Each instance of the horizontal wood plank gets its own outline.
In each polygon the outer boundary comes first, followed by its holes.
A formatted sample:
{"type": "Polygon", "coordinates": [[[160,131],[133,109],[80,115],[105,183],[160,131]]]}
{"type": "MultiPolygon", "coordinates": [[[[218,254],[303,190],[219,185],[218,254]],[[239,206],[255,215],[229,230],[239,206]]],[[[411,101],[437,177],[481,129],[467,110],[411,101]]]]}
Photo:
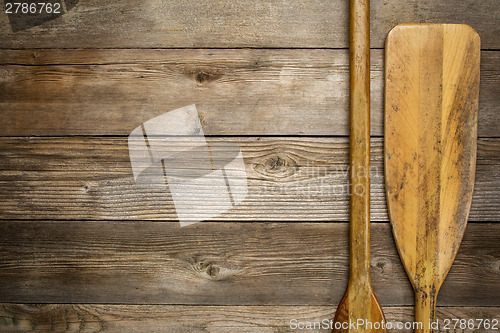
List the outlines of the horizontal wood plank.
{"type": "MultiPolygon", "coordinates": [[[[64,15],[41,25],[20,31],[18,21],[9,21],[7,15],[0,16],[0,48],[104,48],[108,47],[125,48],[194,47],[229,47],[316,48],[320,47],[337,48],[348,47],[348,2],[340,0],[332,1],[319,0],[303,2],[268,0],[245,1],[241,0],[212,1],[208,0],[189,1],[177,0],[162,2],[151,0],[132,1],[112,0],[104,2],[97,0],[80,1],[80,2],[64,15]]],[[[499,29],[496,24],[498,8],[495,0],[463,0],[458,3],[453,0],[396,0],[390,1],[378,0],[371,3],[371,25],[372,45],[381,49],[388,31],[400,23],[464,23],[472,26],[481,34],[484,48],[500,48],[499,29]]]]}
{"type": "MultiPolygon", "coordinates": [[[[0,331],[23,332],[69,331],[74,332],[143,332],[208,333],[259,332],[263,333],[304,332],[290,327],[290,321],[295,320],[304,324],[332,320],[336,308],[329,306],[179,306],[157,305],[135,305],[57,304],[0,304],[0,331]]],[[[483,328],[461,330],[461,328],[444,330],[444,319],[499,319],[500,308],[496,307],[473,308],[469,307],[437,307],[437,317],[441,328],[436,333],[473,333],[489,332],[483,328]]],[[[395,327],[399,323],[413,322],[413,311],[411,307],[387,307],[383,309],[387,320],[395,327]]],[[[390,329],[388,333],[410,333],[414,330],[390,329]]],[[[317,328],[305,330],[307,332],[330,332],[326,329],[317,328]]]]}
{"type": "MultiPolygon", "coordinates": [[[[172,197],[164,183],[154,188],[136,184],[132,172],[126,138],[79,137],[39,138],[0,138],[0,219],[156,220],[161,221],[178,221],[172,197]]],[[[214,220],[223,221],[348,221],[348,138],[322,138],[210,137],[209,143],[231,142],[240,146],[245,164],[248,192],[244,201],[214,220]]],[[[475,190],[469,221],[500,221],[500,139],[479,139],[475,190]]],[[[371,216],[373,221],[388,221],[385,193],[382,156],[383,142],[381,138],[372,138],[372,157],[371,216]]],[[[181,202],[198,204],[192,196],[181,202]]],[[[187,161],[186,170],[194,167],[187,161]]]]}
{"type": "MultiPolygon", "coordinates": [[[[129,222],[1,221],[0,226],[0,294],[3,302],[36,303],[95,303],[152,304],[258,305],[337,305],[346,287],[348,267],[348,223],[241,223],[205,222],[182,228],[175,222],[129,222]]],[[[444,306],[499,306],[500,280],[500,224],[469,224],[456,260],[440,292],[438,304],[444,306]]],[[[372,224],[372,278],[375,290],[383,306],[413,305],[412,290],[398,256],[388,223],[372,224]]]]}
{"type": "MultiPolygon", "coordinates": [[[[263,50],[243,49],[238,50],[0,50],[0,119],[2,136],[58,135],[127,135],[135,128],[151,118],[186,105],[197,104],[205,134],[210,135],[348,135],[348,50],[263,50]]],[[[479,123],[479,137],[498,137],[500,124],[499,99],[500,93],[500,52],[484,51],[482,57],[479,123]]],[[[382,136],[383,108],[383,50],[375,50],[372,54],[372,100],[371,129],[372,135],[382,136]]]]}

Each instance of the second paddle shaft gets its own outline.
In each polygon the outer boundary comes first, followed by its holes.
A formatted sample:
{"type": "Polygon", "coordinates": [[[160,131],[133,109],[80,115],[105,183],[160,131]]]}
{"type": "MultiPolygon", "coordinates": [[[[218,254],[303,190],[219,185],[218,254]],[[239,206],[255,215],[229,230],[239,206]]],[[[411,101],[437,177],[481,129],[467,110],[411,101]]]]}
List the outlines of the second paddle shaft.
{"type": "Polygon", "coordinates": [[[350,30],[350,189],[351,193],[350,200],[350,280],[370,284],[370,231],[369,227],[370,219],[370,179],[369,175],[370,165],[369,157],[370,153],[370,37],[369,14],[369,0],[350,0],[351,11],[350,30]]]}

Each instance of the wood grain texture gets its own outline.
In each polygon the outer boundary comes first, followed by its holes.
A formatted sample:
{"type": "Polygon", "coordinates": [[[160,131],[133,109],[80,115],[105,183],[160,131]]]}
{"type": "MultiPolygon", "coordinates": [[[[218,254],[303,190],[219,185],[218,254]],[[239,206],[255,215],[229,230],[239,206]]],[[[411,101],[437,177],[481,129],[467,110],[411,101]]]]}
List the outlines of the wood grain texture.
{"type": "MultiPolygon", "coordinates": [[[[295,332],[290,327],[290,322],[293,318],[303,323],[312,325],[332,317],[334,308],[330,306],[179,306],[157,305],[125,305],[69,304],[0,304],[0,331],[19,332],[60,332],[64,331],[77,332],[136,332],[215,333],[251,332],[274,333],[295,332]]],[[[439,307],[437,316],[443,326],[443,319],[458,318],[468,319],[475,318],[498,319],[499,307],[472,308],[468,307],[439,307]]],[[[408,307],[386,307],[387,319],[392,323],[412,321],[412,309],[408,307]]],[[[440,330],[437,332],[458,333],[487,333],[487,329],[462,329],[440,330]]],[[[316,329],[307,329],[311,333],[329,332],[318,325],[316,329]]],[[[389,333],[409,333],[413,330],[391,329],[389,333]]]]}
{"type": "Polygon", "coordinates": [[[360,321],[383,323],[385,319],[383,312],[372,286],[370,271],[370,128],[370,0],[350,0],[349,48],[349,78],[350,82],[349,99],[350,128],[349,141],[349,186],[351,190],[349,214],[349,276],[347,289],[337,308],[334,319],[335,324],[344,326],[334,327],[332,332],[339,333],[354,331],[362,333],[377,332],[388,332],[383,328],[376,329],[365,326],[355,330],[350,329],[350,323],[360,321]]]}
{"type": "Polygon", "coordinates": [[[438,293],[458,251],[468,219],[474,186],[477,144],[477,121],[479,86],[480,38],[473,29],[465,25],[408,25],[396,26],[388,36],[386,50],[385,161],[387,199],[390,218],[398,251],[415,291],[416,303],[416,321],[423,323],[423,328],[414,332],[433,332],[428,323],[433,320],[438,293]]]}
{"type": "MultiPolygon", "coordinates": [[[[348,138],[210,138],[239,143],[244,151],[251,193],[244,205],[220,218],[224,223],[207,223],[181,230],[176,223],[152,223],[131,220],[176,221],[172,201],[163,192],[140,189],[134,184],[125,139],[99,135],[127,136],[137,125],[169,110],[196,103],[207,135],[299,135],[348,136],[348,50],[315,48],[347,48],[348,1],[221,1],[85,0],[59,18],[24,31],[13,32],[5,14],[0,17],[0,136],[27,136],[26,138],[0,138],[0,302],[86,302],[140,304],[194,304],[190,305],[39,304],[0,304],[0,331],[154,332],[289,332],[289,318],[309,320],[331,318],[347,284],[347,224],[289,223],[226,223],[232,221],[348,221],[348,198],[340,189],[348,184],[348,138]],[[242,306],[220,306],[216,304],[251,304],[242,306]],[[34,136],[62,136],[58,138],[30,138],[34,136]],[[89,134],[97,137],[64,137],[89,134]],[[320,192],[326,186],[331,192],[320,192]]],[[[482,53],[478,159],[476,187],[470,221],[500,221],[500,140],[486,137],[499,137],[500,51],[497,1],[372,0],[372,47],[382,48],[388,31],[401,22],[450,22],[470,24],[481,34],[484,49],[482,53]]],[[[440,302],[453,307],[438,308],[439,318],[498,318],[500,232],[496,224],[480,223],[469,225],[457,260],[441,292],[440,302]]],[[[404,274],[387,225],[376,224],[372,231],[372,267],[375,286],[389,320],[412,320],[411,287],[404,274]]],[[[383,135],[383,50],[372,50],[372,135],[383,135]]],[[[374,139],[371,164],[379,169],[372,178],[372,218],[377,221],[387,221],[382,171],[382,140],[374,139]]]]}
{"type": "MultiPolygon", "coordinates": [[[[348,257],[348,223],[220,223],[205,222],[182,228],[176,223],[167,222],[57,221],[1,221],[0,226],[0,293],[2,302],[37,303],[104,303],[137,304],[273,305],[337,305],[347,285],[348,257]]],[[[457,258],[441,291],[438,306],[499,306],[500,248],[500,224],[469,224],[457,258]]],[[[372,256],[371,263],[373,286],[383,307],[413,305],[413,294],[394,245],[389,223],[372,224],[372,256]]]]}
{"type": "MultiPolygon", "coordinates": [[[[59,135],[127,135],[140,124],[165,112],[196,103],[202,118],[205,135],[348,135],[348,50],[260,50],[242,49],[238,50],[0,50],[0,119],[2,136],[59,135]]],[[[479,115],[479,137],[498,137],[500,124],[498,97],[500,93],[500,52],[484,51],[482,55],[480,108],[479,115]]],[[[371,134],[381,136],[383,132],[383,50],[373,50],[371,65],[371,134]]]]}
{"type": "MultiPolygon", "coordinates": [[[[251,3],[241,0],[226,0],[214,2],[209,0],[191,1],[175,0],[167,3],[150,0],[133,1],[113,0],[104,2],[97,0],[80,1],[71,11],[52,21],[23,31],[13,32],[6,14],[0,17],[1,48],[114,48],[227,47],[317,48],[321,47],[344,48],[348,46],[347,32],[348,24],[348,2],[341,0],[330,1],[318,0],[303,2],[283,2],[275,0],[258,0],[251,3]]],[[[374,47],[382,48],[387,34],[396,24],[410,22],[465,23],[475,27],[482,37],[487,48],[500,49],[498,25],[491,24],[497,20],[497,4],[495,0],[466,0],[458,2],[451,0],[398,0],[388,1],[376,0],[371,5],[372,27],[372,42],[374,47]]]]}
{"type": "MultiPolygon", "coordinates": [[[[133,178],[126,138],[79,137],[63,138],[0,138],[0,219],[113,220],[144,220],[177,221],[171,197],[166,188],[151,189],[136,185],[133,178]]],[[[208,142],[232,142],[240,146],[246,166],[248,189],[248,194],[244,202],[217,219],[223,221],[348,221],[348,138],[284,138],[246,137],[212,138],[208,142]]],[[[500,221],[500,139],[479,139],[476,184],[470,217],[470,221],[500,221]]],[[[382,138],[372,138],[371,168],[371,215],[372,221],[388,221],[383,174],[383,163],[382,138]]]]}

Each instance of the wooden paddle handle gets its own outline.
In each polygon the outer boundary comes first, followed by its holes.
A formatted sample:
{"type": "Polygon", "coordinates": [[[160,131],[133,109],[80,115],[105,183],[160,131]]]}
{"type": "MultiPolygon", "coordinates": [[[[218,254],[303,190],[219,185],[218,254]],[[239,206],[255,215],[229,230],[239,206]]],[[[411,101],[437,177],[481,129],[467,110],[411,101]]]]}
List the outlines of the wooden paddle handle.
{"type": "Polygon", "coordinates": [[[370,153],[370,35],[369,12],[369,0],[350,0],[350,194],[350,279],[364,280],[370,285],[370,233],[369,229],[370,217],[370,182],[369,171],[370,163],[369,159],[370,153]]]}
{"type": "Polygon", "coordinates": [[[361,327],[357,327],[356,332],[363,333],[386,333],[387,331],[383,324],[385,320],[381,307],[373,291],[370,276],[370,215],[369,211],[370,191],[369,163],[370,151],[370,42],[369,19],[369,0],[350,0],[350,125],[350,243],[349,247],[350,257],[350,269],[348,286],[345,294],[336,311],[333,333],[350,332],[351,323],[359,323],[359,319],[367,323],[361,327]],[[373,326],[369,327],[370,322],[373,326]]]}

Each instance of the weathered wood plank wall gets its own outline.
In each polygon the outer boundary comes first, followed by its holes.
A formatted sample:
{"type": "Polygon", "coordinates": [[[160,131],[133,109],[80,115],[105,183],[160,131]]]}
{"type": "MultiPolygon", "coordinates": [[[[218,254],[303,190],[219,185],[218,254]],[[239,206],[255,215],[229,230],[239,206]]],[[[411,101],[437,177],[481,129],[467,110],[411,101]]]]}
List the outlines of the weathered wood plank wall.
{"type": "MultiPolygon", "coordinates": [[[[122,305],[33,305],[5,304],[0,307],[0,314],[5,318],[6,326],[13,332],[23,332],[30,330],[37,332],[47,332],[48,330],[90,332],[159,332],[164,331],[167,326],[170,332],[182,333],[187,331],[195,333],[214,332],[224,333],[245,332],[260,332],[264,333],[279,332],[290,332],[290,318],[296,319],[303,322],[317,322],[327,318],[332,318],[336,310],[330,306],[202,306],[122,305]]],[[[442,325],[444,319],[453,318],[491,318],[496,316],[500,308],[440,307],[437,315],[442,325]]],[[[395,322],[404,322],[412,319],[412,308],[390,307],[385,307],[385,314],[388,321],[395,322]]],[[[310,333],[329,332],[324,329],[314,329],[305,331],[310,333]]],[[[452,329],[445,332],[452,333],[463,333],[462,329],[452,329]]],[[[483,329],[466,330],[467,333],[474,332],[488,332],[483,329]]],[[[411,329],[398,330],[398,333],[412,333],[411,329]]]]}
{"type": "MultiPolygon", "coordinates": [[[[264,48],[348,48],[348,1],[340,0],[326,1],[322,0],[302,1],[257,0],[250,2],[243,0],[227,0],[217,1],[205,0],[191,1],[179,0],[165,1],[145,0],[138,1],[111,0],[104,2],[97,0],[88,0],[80,3],[68,13],[39,27],[13,33],[8,23],[7,17],[3,15],[0,22],[1,48],[215,48],[255,47],[264,48]]],[[[387,34],[396,24],[409,22],[464,23],[472,26],[481,34],[484,49],[500,49],[498,18],[498,4],[496,0],[463,0],[459,2],[452,0],[379,0],[371,2],[371,20],[372,48],[382,48],[387,34]]]]}
{"type": "MultiPolygon", "coordinates": [[[[342,190],[347,184],[348,148],[348,1],[220,1],[90,0],[79,2],[71,11],[42,25],[14,32],[6,15],[0,16],[0,303],[0,331],[211,332],[289,332],[290,318],[311,321],[331,318],[347,282],[347,245],[348,195],[342,190]],[[208,141],[236,143],[242,148],[250,191],[244,203],[215,220],[181,229],[168,193],[135,186],[127,151],[127,135],[141,123],[164,112],[196,102],[208,141]]],[[[412,321],[412,292],[394,246],[387,219],[382,166],[383,74],[383,48],[387,32],[398,23],[415,22],[469,23],[482,37],[481,80],[477,174],[470,223],[456,261],[439,296],[439,318],[499,318],[500,302],[500,106],[500,34],[498,1],[372,0],[372,166],[372,221],[372,260],[374,286],[389,320],[412,321]]],[[[487,332],[483,328],[466,332],[487,332]]]]}
{"type": "MultiPolygon", "coordinates": [[[[0,308],[0,313],[8,328],[13,332],[24,332],[28,330],[36,332],[59,331],[94,332],[112,332],[135,333],[139,331],[144,332],[161,332],[168,328],[168,332],[182,333],[187,332],[198,333],[213,332],[224,333],[245,332],[254,333],[290,332],[290,318],[303,322],[318,322],[328,318],[333,318],[336,309],[329,306],[175,306],[153,305],[91,305],[87,304],[71,305],[46,305],[4,304],[0,308]]],[[[442,326],[444,319],[455,318],[491,318],[496,317],[500,308],[496,307],[487,308],[459,307],[439,307],[437,316],[442,326]]],[[[384,307],[386,319],[392,322],[406,322],[412,320],[412,309],[407,307],[384,307]]],[[[465,330],[469,333],[487,333],[485,329],[465,330]]],[[[325,329],[314,329],[305,331],[310,333],[329,332],[325,329]]],[[[463,333],[464,330],[458,329],[445,330],[449,333],[463,333]]],[[[397,330],[397,333],[413,333],[411,329],[397,330]]]]}
{"type": "MultiPolygon", "coordinates": [[[[0,293],[5,301],[14,302],[154,304],[253,305],[317,305],[338,304],[347,284],[347,241],[348,223],[273,223],[205,222],[183,229],[175,222],[89,221],[4,221],[0,226],[0,260],[3,264],[0,279],[0,293]]],[[[469,224],[456,261],[440,293],[439,304],[448,306],[499,305],[498,295],[500,291],[498,276],[500,269],[497,255],[500,250],[500,224],[469,224]]],[[[413,304],[413,295],[392,240],[388,222],[372,225],[372,277],[375,289],[382,304],[397,306],[413,304]]]]}
{"type": "MultiPolygon", "coordinates": [[[[204,121],[204,133],[211,135],[348,135],[348,50],[250,50],[5,50],[0,53],[0,71],[4,78],[0,83],[2,93],[0,121],[10,126],[0,127],[0,135],[127,135],[139,124],[164,112],[195,103],[204,121]]],[[[500,52],[482,51],[482,64],[479,121],[479,137],[499,137],[498,97],[500,93],[500,52]]],[[[383,106],[383,50],[374,50],[372,56],[372,135],[382,136],[383,106]]]]}
{"type": "MultiPolygon", "coordinates": [[[[177,217],[170,193],[164,187],[152,188],[135,184],[128,154],[127,137],[37,137],[33,138],[0,138],[0,185],[0,210],[4,219],[152,220],[163,221],[176,221],[177,217]]],[[[348,138],[340,137],[323,138],[299,137],[210,137],[208,143],[227,142],[235,143],[242,149],[248,180],[248,194],[244,202],[216,219],[222,221],[348,221],[348,138]]],[[[478,145],[477,173],[474,197],[470,218],[470,222],[500,221],[500,138],[481,138],[478,145]]],[[[383,138],[372,138],[372,160],[371,217],[373,221],[388,222],[383,171],[383,138]]]]}

